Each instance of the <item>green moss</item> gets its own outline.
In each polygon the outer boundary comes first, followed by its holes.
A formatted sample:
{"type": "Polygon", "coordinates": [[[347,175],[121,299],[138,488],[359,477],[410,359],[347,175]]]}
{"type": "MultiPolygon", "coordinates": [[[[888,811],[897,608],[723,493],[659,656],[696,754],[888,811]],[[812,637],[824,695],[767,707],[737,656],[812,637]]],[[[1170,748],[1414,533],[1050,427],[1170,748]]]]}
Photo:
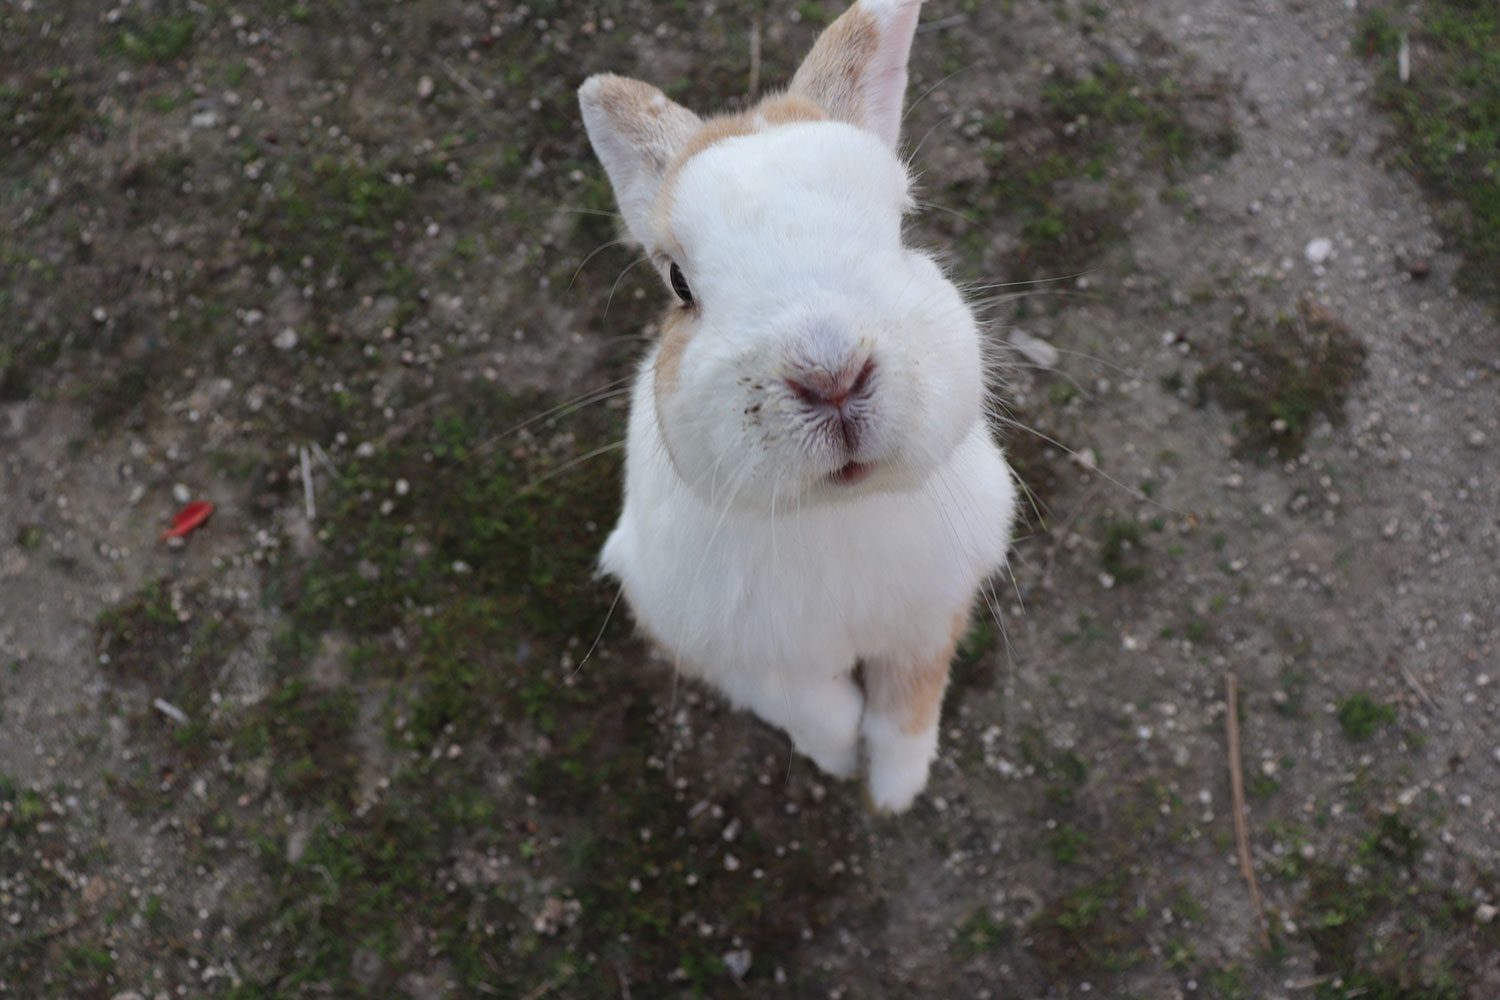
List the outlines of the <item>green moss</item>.
{"type": "Polygon", "coordinates": [[[1358,692],[1341,701],[1337,710],[1337,717],[1344,735],[1351,741],[1360,742],[1367,741],[1380,729],[1395,723],[1396,715],[1394,707],[1388,704],[1377,702],[1364,692],[1358,692]]]}
{"type": "Polygon", "coordinates": [[[1046,968],[1055,972],[1081,973],[1091,970],[1117,971],[1138,965],[1148,957],[1139,917],[1130,907],[1132,882],[1125,874],[1114,874],[1081,885],[1045,908],[1028,926],[1033,951],[1046,968]]]}
{"type": "Polygon", "coordinates": [[[1443,207],[1438,219],[1466,259],[1459,278],[1463,285],[1500,303],[1500,8],[1483,0],[1424,0],[1413,8],[1381,0],[1362,17],[1354,43],[1356,51],[1378,62],[1380,101],[1398,123],[1401,141],[1396,161],[1416,174],[1443,207]],[[1400,82],[1394,55],[1402,30],[1409,32],[1414,68],[1410,81],[1400,82]]]}
{"type": "Polygon", "coordinates": [[[1146,577],[1148,570],[1142,559],[1146,553],[1143,526],[1134,521],[1114,519],[1106,523],[1100,553],[1101,562],[1105,571],[1120,583],[1133,583],[1146,577]]]}
{"type": "MultiPolygon", "coordinates": [[[[19,85],[0,85],[0,149],[43,151],[57,144],[83,126],[89,117],[67,71],[55,70],[24,77],[19,85]]],[[[3,376],[4,364],[0,362],[0,376],[3,376]]]]}
{"type": "Polygon", "coordinates": [[[960,958],[965,960],[978,958],[998,950],[1014,941],[1016,930],[1011,924],[996,919],[989,910],[981,907],[975,910],[956,927],[954,933],[954,949],[960,958]]]}
{"type": "Polygon", "coordinates": [[[1475,949],[1493,949],[1500,935],[1481,927],[1476,933],[1471,915],[1464,911],[1471,901],[1459,899],[1457,912],[1451,893],[1422,879],[1417,866],[1426,837],[1401,814],[1378,815],[1367,832],[1339,859],[1320,860],[1307,866],[1308,889],[1296,917],[1316,955],[1316,969],[1341,986],[1318,994],[1329,998],[1349,995],[1344,991],[1396,1000],[1461,998],[1464,990],[1453,977],[1455,956],[1475,949]]]}
{"type": "Polygon", "coordinates": [[[1346,327],[1322,307],[1303,302],[1294,317],[1281,317],[1273,325],[1239,320],[1232,329],[1229,337],[1197,378],[1198,401],[1212,400],[1243,415],[1238,447],[1243,454],[1260,455],[1269,450],[1284,458],[1297,456],[1319,418],[1336,425],[1343,422],[1343,404],[1352,385],[1363,375],[1366,350],[1346,327]]]}
{"type": "Polygon", "coordinates": [[[127,57],[139,63],[167,63],[179,58],[187,51],[193,40],[195,27],[192,15],[171,16],[167,15],[143,20],[128,21],[120,29],[118,39],[119,48],[127,57]]]}
{"type": "MultiPolygon", "coordinates": [[[[952,202],[963,205],[965,214],[988,220],[998,219],[1023,242],[1004,264],[1008,277],[1048,276],[1088,267],[1124,236],[1125,220],[1139,202],[1125,153],[1138,150],[1144,166],[1169,173],[1206,157],[1229,155],[1235,144],[1216,87],[1185,92],[1168,73],[1134,71],[1115,63],[1101,63],[1085,76],[1058,73],[1048,80],[1037,103],[988,120],[980,137],[988,169],[983,182],[965,181],[951,188],[952,202]],[[1208,117],[1218,122],[1207,126],[1200,123],[1208,117]]],[[[989,233],[946,220],[952,240],[982,267],[990,244],[989,233]]]]}
{"type": "Polygon", "coordinates": [[[310,160],[294,160],[278,164],[271,181],[272,194],[257,201],[247,228],[255,254],[299,274],[309,262],[317,275],[336,273],[348,282],[367,274],[393,274],[400,281],[399,259],[396,252],[403,238],[399,226],[413,209],[414,193],[399,164],[365,164],[344,157],[318,156],[310,160]]]}
{"type": "Polygon", "coordinates": [[[1091,845],[1091,837],[1071,825],[1063,824],[1046,837],[1046,846],[1049,854],[1056,863],[1065,866],[1076,864],[1091,845]]]}

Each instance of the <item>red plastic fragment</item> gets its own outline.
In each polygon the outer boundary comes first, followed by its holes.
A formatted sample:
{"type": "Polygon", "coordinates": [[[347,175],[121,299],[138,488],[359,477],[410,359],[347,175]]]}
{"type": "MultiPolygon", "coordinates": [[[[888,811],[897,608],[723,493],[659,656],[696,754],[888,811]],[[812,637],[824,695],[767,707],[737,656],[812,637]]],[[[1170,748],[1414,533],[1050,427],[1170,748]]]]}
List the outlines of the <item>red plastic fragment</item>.
{"type": "Polygon", "coordinates": [[[173,517],[172,525],[161,534],[160,539],[183,538],[204,524],[214,512],[215,506],[212,502],[199,500],[188,503],[173,517]]]}

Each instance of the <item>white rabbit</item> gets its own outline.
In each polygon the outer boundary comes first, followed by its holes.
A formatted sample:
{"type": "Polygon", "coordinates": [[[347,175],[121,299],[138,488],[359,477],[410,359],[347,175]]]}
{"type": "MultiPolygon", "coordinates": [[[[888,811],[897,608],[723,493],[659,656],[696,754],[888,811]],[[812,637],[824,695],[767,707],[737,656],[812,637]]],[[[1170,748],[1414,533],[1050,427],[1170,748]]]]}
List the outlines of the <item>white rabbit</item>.
{"type": "Polygon", "coordinates": [[[902,218],[913,206],[910,172],[897,154],[907,70],[921,0],[859,0],[824,32],[787,89],[741,114],[701,119],[646,83],[610,75],[591,76],[579,90],[584,124],[612,183],[629,235],[646,249],[677,300],[635,380],[628,432],[624,507],[601,555],[644,631],[690,673],[790,735],[797,749],[834,777],[856,775],[863,745],[870,796],[878,810],[905,811],[927,782],[951,659],[981,585],[1004,564],[1015,504],[1013,476],[986,426],[980,334],[971,311],[929,255],[902,245],[902,218]]]}

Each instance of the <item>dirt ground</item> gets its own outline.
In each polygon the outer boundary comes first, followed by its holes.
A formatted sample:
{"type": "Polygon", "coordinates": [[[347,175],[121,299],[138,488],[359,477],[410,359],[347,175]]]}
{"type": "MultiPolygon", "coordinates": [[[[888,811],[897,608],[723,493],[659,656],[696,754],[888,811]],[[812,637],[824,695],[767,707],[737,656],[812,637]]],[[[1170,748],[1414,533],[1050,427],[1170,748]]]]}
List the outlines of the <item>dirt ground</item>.
{"type": "MultiPolygon", "coordinates": [[[[623,382],[665,296],[616,238],[608,187],[584,140],[572,92],[588,72],[641,75],[703,111],[744,101],[756,25],[766,85],[783,80],[839,3],[434,0],[19,2],[0,8],[0,997],[557,997],[1500,997],[1500,325],[1482,287],[1500,268],[1454,235],[1454,206],[1419,186],[1382,95],[1397,60],[1364,4],[1271,0],[928,2],[915,48],[908,139],[924,195],[912,238],[943,249],[984,310],[1004,370],[997,431],[1034,498],[1005,579],[963,645],[930,791],[906,817],[870,816],[856,787],[824,780],[775,733],[672,674],[634,633],[591,563],[617,505],[623,382]],[[1227,676],[1237,678],[1249,845],[1265,910],[1262,923],[1236,857],[1225,716],[1227,676]],[[158,540],[181,503],[203,497],[217,510],[185,543],[158,540]]],[[[1433,65],[1414,47],[1412,87],[1433,65]]]]}

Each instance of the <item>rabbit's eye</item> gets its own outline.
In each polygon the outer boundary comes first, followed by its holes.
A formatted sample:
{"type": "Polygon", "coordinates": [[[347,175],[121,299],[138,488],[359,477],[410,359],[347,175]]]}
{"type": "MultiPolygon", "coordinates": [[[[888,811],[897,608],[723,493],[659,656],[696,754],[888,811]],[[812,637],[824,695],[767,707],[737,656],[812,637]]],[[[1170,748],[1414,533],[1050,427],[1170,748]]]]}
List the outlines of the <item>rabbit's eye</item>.
{"type": "Polygon", "coordinates": [[[670,283],[674,292],[685,305],[692,305],[694,300],[691,290],[681,269],[674,261],[670,266],[669,275],[670,283]]]}

